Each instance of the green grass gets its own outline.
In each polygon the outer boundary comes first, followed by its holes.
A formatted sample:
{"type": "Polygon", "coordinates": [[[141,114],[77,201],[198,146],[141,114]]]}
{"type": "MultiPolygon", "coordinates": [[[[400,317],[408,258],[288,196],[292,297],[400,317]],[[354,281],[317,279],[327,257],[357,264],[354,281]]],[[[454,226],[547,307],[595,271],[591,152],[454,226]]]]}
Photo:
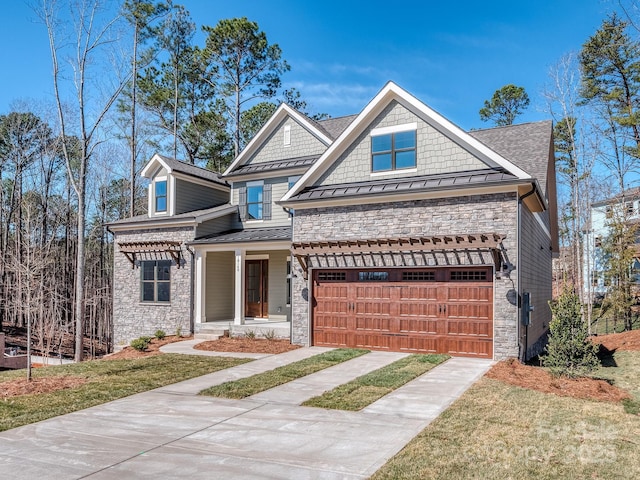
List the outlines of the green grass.
{"type": "Polygon", "coordinates": [[[399,360],[379,369],[357,378],[354,380],[306,401],[302,405],[322,408],[348,410],[355,411],[360,410],[387,394],[435,367],[450,357],[446,355],[428,355],[414,354],[399,360]]]}
{"type": "Polygon", "coordinates": [[[336,349],[262,373],[245,378],[220,384],[204,390],[200,394],[204,395],[236,399],[241,399],[319,371],[370,352],[368,350],[356,349],[336,349]]]}
{"type": "MultiPolygon", "coordinates": [[[[167,354],[131,360],[108,360],[89,361],[76,364],[34,369],[33,374],[34,379],[53,376],[73,376],[85,378],[87,382],[78,387],[49,393],[32,394],[0,399],[0,431],[2,431],[93,406],[124,397],[241,364],[251,360],[244,359],[167,354]]],[[[23,370],[0,372],[0,391],[3,382],[26,375],[23,370]]]]}
{"type": "MultiPolygon", "coordinates": [[[[495,479],[579,479],[640,478],[640,464],[637,460],[640,446],[640,417],[626,413],[620,404],[582,400],[542,393],[509,385],[484,377],[374,475],[373,480],[419,478],[442,479],[490,478],[495,479]]],[[[635,397],[640,387],[640,352],[621,352],[614,355],[617,367],[606,367],[608,377],[618,386],[629,389],[635,397]]]]}

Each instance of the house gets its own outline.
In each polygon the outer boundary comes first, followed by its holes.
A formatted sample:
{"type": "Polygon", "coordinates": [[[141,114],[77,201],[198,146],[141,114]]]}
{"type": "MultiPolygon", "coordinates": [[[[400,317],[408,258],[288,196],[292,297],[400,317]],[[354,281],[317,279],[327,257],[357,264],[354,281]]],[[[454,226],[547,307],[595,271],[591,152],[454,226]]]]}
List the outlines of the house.
{"type": "MultiPolygon", "coordinates": [[[[589,223],[585,231],[582,264],[584,298],[596,301],[604,298],[610,285],[605,273],[607,269],[607,261],[605,249],[605,244],[611,233],[612,225],[619,223],[637,230],[630,236],[638,241],[637,225],[640,221],[640,188],[628,189],[621,193],[591,204],[589,223]]],[[[633,280],[636,295],[640,295],[640,248],[634,246],[636,254],[630,266],[633,270],[633,280]]]]}
{"type": "Polygon", "coordinates": [[[390,81],[358,115],[315,122],[283,103],[221,176],[156,154],[142,172],[150,181],[148,215],[117,221],[109,226],[115,237],[114,282],[114,337],[119,344],[161,328],[170,333],[176,328],[203,333],[214,325],[227,325],[232,329],[286,325],[285,333],[294,344],[366,348],[391,351],[439,352],[484,358],[529,357],[541,351],[550,320],[552,258],[558,251],[554,159],[551,121],[466,132],[390,81]]]}

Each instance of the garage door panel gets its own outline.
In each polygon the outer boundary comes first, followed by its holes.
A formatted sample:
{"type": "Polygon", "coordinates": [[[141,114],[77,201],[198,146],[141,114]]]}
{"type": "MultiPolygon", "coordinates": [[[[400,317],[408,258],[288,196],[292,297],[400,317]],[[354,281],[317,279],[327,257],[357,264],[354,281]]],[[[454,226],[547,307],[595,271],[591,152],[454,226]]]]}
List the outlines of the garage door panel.
{"type": "Polygon", "coordinates": [[[466,336],[492,338],[492,324],[485,321],[463,320],[450,320],[446,322],[447,326],[447,335],[466,336]]]}
{"type": "Polygon", "coordinates": [[[484,341],[467,338],[447,338],[446,341],[447,349],[447,353],[458,356],[468,356],[482,358],[492,358],[492,342],[488,340],[484,341]]]}
{"type": "Polygon", "coordinates": [[[432,353],[448,353],[455,355],[491,358],[493,347],[493,283],[490,269],[474,268],[445,268],[428,272],[423,269],[407,270],[381,269],[348,271],[327,270],[321,277],[314,272],[313,294],[314,306],[312,314],[313,327],[312,340],[315,345],[356,347],[379,350],[432,353]],[[328,279],[324,283],[320,278],[328,279]]]}
{"type": "Polygon", "coordinates": [[[446,321],[440,319],[418,318],[399,318],[399,331],[404,334],[408,333],[413,334],[423,333],[430,334],[442,334],[446,332],[446,321]]]}

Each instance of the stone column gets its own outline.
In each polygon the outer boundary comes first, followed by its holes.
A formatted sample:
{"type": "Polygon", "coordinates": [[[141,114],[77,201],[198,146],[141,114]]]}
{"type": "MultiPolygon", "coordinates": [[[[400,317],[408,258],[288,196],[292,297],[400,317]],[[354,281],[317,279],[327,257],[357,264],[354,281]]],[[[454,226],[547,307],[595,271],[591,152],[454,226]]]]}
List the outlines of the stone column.
{"type": "Polygon", "coordinates": [[[200,250],[196,250],[195,255],[195,270],[194,303],[195,311],[194,309],[195,323],[195,331],[199,331],[199,325],[206,322],[206,253],[200,250]]]}
{"type": "Polygon", "coordinates": [[[234,299],[234,325],[243,325],[245,320],[244,308],[245,304],[244,300],[245,294],[244,289],[245,267],[245,257],[246,251],[243,249],[235,249],[235,261],[234,276],[235,280],[234,299]]]}

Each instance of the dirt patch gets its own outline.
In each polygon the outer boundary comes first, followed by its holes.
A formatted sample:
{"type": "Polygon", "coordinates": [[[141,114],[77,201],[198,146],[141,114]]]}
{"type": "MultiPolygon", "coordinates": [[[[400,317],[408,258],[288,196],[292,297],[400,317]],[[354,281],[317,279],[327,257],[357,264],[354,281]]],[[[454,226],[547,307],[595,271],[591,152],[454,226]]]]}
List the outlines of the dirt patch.
{"type": "Polygon", "coordinates": [[[495,364],[486,375],[490,378],[496,379],[512,385],[558,395],[597,401],[619,402],[630,397],[627,392],[604,381],[590,378],[584,378],[572,379],[560,377],[554,377],[544,368],[524,365],[515,359],[509,359],[495,364]]]}
{"type": "Polygon", "coordinates": [[[603,345],[603,347],[610,351],[618,350],[621,351],[640,351],[640,330],[632,330],[630,331],[592,337],[592,341],[603,345]]]}
{"type": "Polygon", "coordinates": [[[142,352],[135,349],[130,346],[125,347],[120,351],[110,354],[104,356],[103,359],[107,360],[122,359],[132,359],[146,357],[160,354],[160,347],[171,343],[193,339],[193,336],[168,336],[161,340],[153,338],[146,350],[142,352]]]}
{"type": "Polygon", "coordinates": [[[300,348],[300,346],[291,344],[289,340],[285,339],[276,339],[270,340],[257,338],[253,339],[244,337],[223,337],[217,340],[207,341],[195,345],[194,348],[198,350],[226,352],[245,352],[254,353],[277,354],[300,348]]]}
{"type": "Polygon", "coordinates": [[[53,377],[33,378],[30,382],[25,378],[14,379],[0,384],[0,398],[5,398],[30,394],[38,394],[49,393],[60,390],[74,388],[83,385],[88,381],[84,378],[68,376],[55,376],[53,377]]]}

